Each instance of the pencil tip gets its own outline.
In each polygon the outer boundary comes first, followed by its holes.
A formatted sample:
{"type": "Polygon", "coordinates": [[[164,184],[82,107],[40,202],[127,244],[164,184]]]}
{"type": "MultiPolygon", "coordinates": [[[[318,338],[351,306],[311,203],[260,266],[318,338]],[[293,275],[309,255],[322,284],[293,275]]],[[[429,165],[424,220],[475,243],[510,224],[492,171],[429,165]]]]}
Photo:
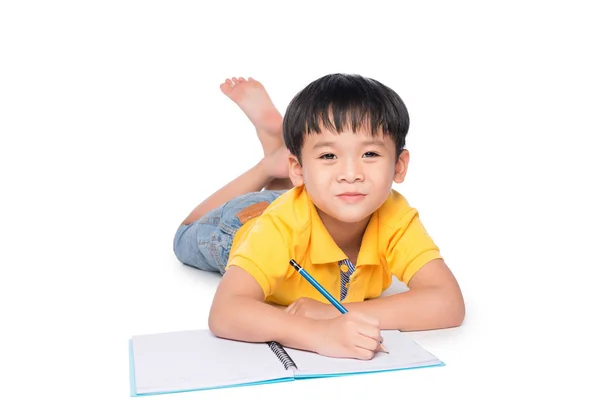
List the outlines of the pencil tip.
{"type": "Polygon", "coordinates": [[[389,354],[389,352],[382,343],[381,345],[380,343],[380,347],[381,351],[386,353],[389,354]]]}

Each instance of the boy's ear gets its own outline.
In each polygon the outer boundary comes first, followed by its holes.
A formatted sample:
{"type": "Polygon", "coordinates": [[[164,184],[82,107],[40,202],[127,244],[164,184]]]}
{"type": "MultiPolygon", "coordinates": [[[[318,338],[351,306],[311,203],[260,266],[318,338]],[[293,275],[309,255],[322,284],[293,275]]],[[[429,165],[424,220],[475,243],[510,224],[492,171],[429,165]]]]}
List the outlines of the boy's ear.
{"type": "Polygon", "coordinates": [[[292,183],[295,187],[302,186],[304,183],[302,166],[296,156],[290,154],[289,159],[289,176],[292,183]]]}
{"type": "Polygon", "coordinates": [[[397,183],[401,183],[404,181],[407,171],[410,158],[409,150],[403,149],[399,156],[397,161],[395,165],[394,182],[397,183]]]}

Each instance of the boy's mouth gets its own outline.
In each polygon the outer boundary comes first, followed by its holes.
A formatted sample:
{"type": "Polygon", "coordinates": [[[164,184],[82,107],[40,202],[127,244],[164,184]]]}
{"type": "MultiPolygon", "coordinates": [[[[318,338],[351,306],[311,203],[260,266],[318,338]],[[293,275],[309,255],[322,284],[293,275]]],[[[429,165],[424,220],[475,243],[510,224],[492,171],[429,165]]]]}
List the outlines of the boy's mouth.
{"type": "Polygon", "coordinates": [[[335,196],[346,202],[352,203],[353,202],[357,202],[364,198],[366,195],[362,193],[358,192],[347,192],[336,195],[335,196]]]}

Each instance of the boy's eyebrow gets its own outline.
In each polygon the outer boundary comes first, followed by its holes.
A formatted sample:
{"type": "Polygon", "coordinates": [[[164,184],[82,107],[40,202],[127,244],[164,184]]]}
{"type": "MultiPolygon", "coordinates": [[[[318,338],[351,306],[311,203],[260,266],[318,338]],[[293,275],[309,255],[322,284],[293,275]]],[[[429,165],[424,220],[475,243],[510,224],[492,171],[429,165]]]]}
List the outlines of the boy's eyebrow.
{"type": "MultiPolygon", "coordinates": [[[[312,146],[313,150],[318,149],[324,147],[335,147],[336,142],[332,141],[324,141],[316,143],[312,146]]],[[[360,143],[363,145],[373,145],[382,147],[386,147],[384,141],[377,139],[373,139],[375,140],[364,140],[360,143]]]]}
{"type": "Polygon", "coordinates": [[[373,145],[385,147],[385,145],[384,141],[377,139],[373,139],[375,140],[366,140],[361,143],[364,145],[373,145]]]}
{"type": "Polygon", "coordinates": [[[319,142],[313,145],[313,149],[318,149],[322,147],[330,147],[334,146],[335,143],[332,141],[321,141],[323,142],[319,142]]]}

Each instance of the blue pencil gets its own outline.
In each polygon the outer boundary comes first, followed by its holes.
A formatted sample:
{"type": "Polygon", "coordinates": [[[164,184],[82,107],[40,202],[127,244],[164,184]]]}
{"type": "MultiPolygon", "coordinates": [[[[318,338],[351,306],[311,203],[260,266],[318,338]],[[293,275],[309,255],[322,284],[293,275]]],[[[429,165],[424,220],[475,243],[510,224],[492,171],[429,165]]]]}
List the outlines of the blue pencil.
{"type": "MultiPolygon", "coordinates": [[[[306,271],[293,259],[289,262],[298,272],[334,306],[343,314],[347,314],[348,310],[324,288],[306,271]]],[[[383,352],[389,353],[386,349],[380,341],[380,347],[383,352]]]]}

